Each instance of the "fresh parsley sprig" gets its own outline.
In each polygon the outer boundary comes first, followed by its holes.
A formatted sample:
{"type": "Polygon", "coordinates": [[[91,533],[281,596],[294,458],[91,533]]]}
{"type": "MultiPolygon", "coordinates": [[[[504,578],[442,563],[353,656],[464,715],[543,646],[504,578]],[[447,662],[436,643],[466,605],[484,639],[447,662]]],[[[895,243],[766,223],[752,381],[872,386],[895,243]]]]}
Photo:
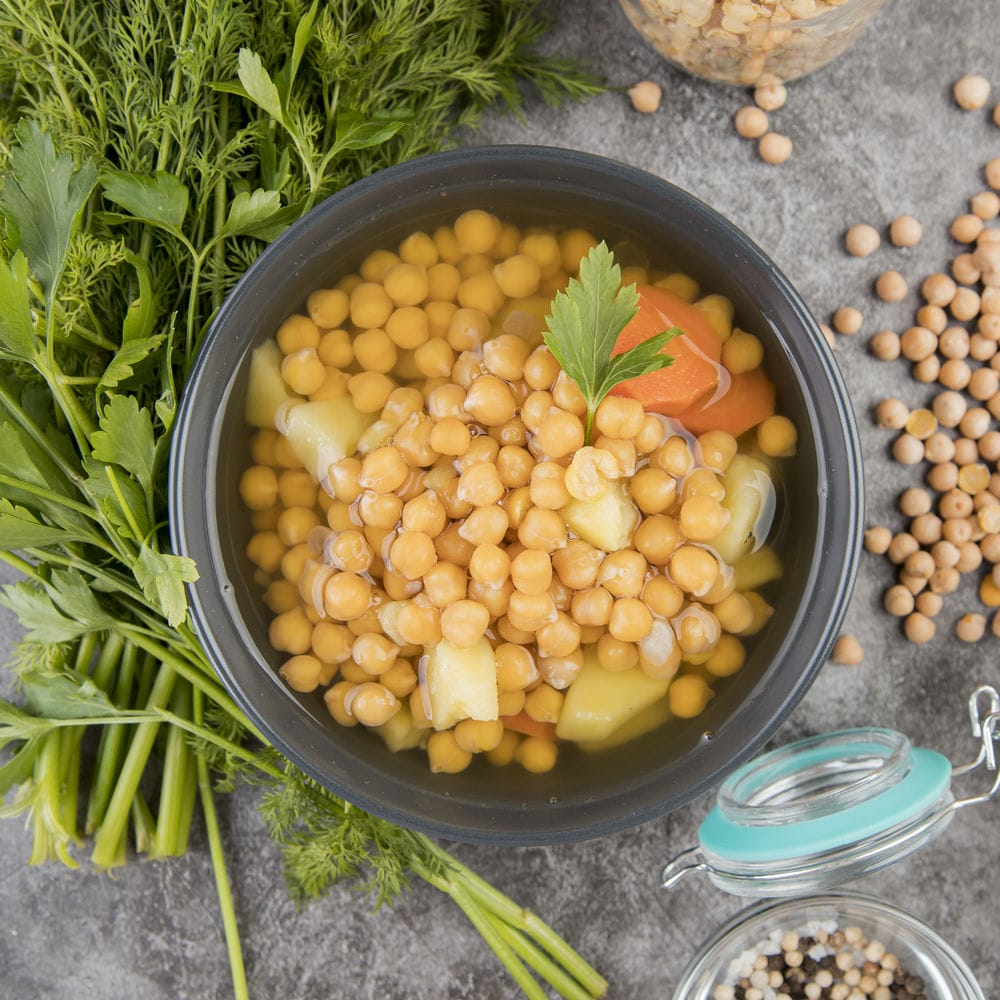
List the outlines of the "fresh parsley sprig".
{"type": "Polygon", "coordinates": [[[668,342],[683,331],[673,327],[646,340],[626,352],[613,354],[620,333],[638,312],[639,297],[635,285],[620,287],[622,271],[603,240],[581,262],[579,277],[570,279],[567,289],[556,294],[547,320],[548,330],[543,335],[544,341],[564,371],[577,383],[587,402],[586,441],[590,441],[594,413],[608,392],[618,383],[671,366],[673,356],[661,353],[668,342]]]}

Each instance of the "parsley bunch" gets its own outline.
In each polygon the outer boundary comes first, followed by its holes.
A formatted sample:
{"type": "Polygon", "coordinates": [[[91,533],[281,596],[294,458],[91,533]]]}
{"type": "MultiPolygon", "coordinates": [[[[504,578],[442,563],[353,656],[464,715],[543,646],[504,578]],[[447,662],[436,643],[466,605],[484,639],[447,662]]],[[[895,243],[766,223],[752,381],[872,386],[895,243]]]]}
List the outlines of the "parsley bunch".
{"type": "Polygon", "coordinates": [[[169,552],[165,495],[166,466],[178,399],[202,337],[227,291],[270,240],[325,195],[382,167],[446,145],[457,124],[472,125],[487,105],[520,106],[520,81],[534,82],[549,101],[594,92],[594,81],[562,61],[538,57],[530,46],[545,26],[535,14],[536,0],[352,0],[322,7],[299,0],[193,0],[173,5],[144,0],[23,0],[0,4],[0,555],[24,576],[0,596],[27,631],[11,665],[22,695],[19,704],[0,702],[0,815],[26,814],[32,831],[32,864],[55,858],[75,867],[74,852],[92,837],[91,863],[104,870],[125,862],[129,847],[160,859],[185,852],[195,806],[204,813],[237,996],[248,995],[213,795],[243,780],[262,786],[263,817],[285,854],[289,885],[301,900],[322,893],[334,880],[366,872],[378,902],[390,901],[415,873],[456,900],[530,997],[544,996],[531,969],[568,998],[600,995],[607,984],[566,943],[427,839],[355,810],[295,770],[261,739],[220,684],[189,624],[184,585],[197,577],[196,564],[169,552]]]}

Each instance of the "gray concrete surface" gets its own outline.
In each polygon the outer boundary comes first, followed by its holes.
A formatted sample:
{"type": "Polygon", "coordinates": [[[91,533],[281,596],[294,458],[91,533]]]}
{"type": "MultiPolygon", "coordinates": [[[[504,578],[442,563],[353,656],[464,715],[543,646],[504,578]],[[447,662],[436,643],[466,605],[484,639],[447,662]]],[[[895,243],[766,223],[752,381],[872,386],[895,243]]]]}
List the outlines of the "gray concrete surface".
{"type": "MultiPolygon", "coordinates": [[[[622,93],[609,93],[585,105],[553,111],[531,102],[524,122],[493,117],[471,142],[549,142],[625,159],[687,188],[741,225],[785,270],[821,319],[845,302],[864,306],[866,332],[907,325],[916,296],[897,306],[870,304],[870,283],[881,268],[896,267],[914,283],[944,263],[950,250],[945,225],[982,186],[980,165],[1000,152],[1000,131],[982,114],[962,114],[949,101],[950,82],[969,70],[985,73],[1000,90],[1000,26],[995,2],[896,0],[842,60],[791,87],[788,105],[774,116],[775,126],[795,140],[794,158],[779,169],[763,165],[729,125],[745,95],[684,76],[667,65],[635,35],[613,0],[559,0],[549,7],[555,23],[549,47],[585,60],[621,88],[647,76],[665,86],[664,107],[651,117],[634,114],[622,93]],[[887,248],[865,262],[842,252],[842,230],[856,220],[881,225],[906,210],[925,221],[924,243],[910,252],[887,248]]],[[[18,822],[0,823],[0,995],[14,1000],[225,997],[231,992],[207,849],[199,833],[184,860],[133,864],[113,877],[26,865],[30,841],[18,822]]],[[[253,995],[260,998],[386,998],[496,1000],[519,995],[460,912],[434,890],[419,885],[392,910],[371,913],[368,902],[346,886],[299,913],[286,898],[278,857],[255,812],[254,793],[244,789],[220,804],[253,995]]],[[[668,894],[657,889],[657,870],[672,853],[690,844],[710,803],[707,797],[674,815],[604,840],[569,847],[506,851],[458,845],[458,856],[566,935],[611,981],[611,996],[628,1000],[666,996],[703,938],[741,905],[697,878],[668,894]]],[[[942,635],[923,648],[909,646],[879,605],[891,575],[885,562],[866,555],[846,626],[866,647],[866,662],[855,669],[829,665],[785,728],[784,737],[865,723],[892,726],[957,759],[965,758],[964,697],[976,682],[1000,683],[996,639],[965,647],[952,637],[953,622],[976,601],[972,590],[951,596],[939,620],[942,635]]],[[[988,998],[1000,995],[996,926],[1000,893],[999,806],[967,810],[938,841],[896,869],[865,880],[862,888],[912,910],[950,940],[976,972],[988,998]]],[[[863,431],[869,523],[899,524],[892,501],[916,476],[888,461],[888,436],[871,426],[871,406],[890,391],[914,405],[928,396],[900,363],[884,365],[869,358],[862,335],[836,348],[863,431]]],[[[1,622],[4,649],[15,640],[17,629],[7,616],[1,622]]]]}

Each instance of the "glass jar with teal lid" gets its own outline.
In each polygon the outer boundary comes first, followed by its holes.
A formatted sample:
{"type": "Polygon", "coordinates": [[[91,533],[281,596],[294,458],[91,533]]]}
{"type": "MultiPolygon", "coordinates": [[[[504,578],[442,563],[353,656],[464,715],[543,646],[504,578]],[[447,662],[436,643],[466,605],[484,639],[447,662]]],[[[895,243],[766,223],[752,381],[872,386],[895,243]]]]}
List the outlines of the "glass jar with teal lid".
{"type": "Polygon", "coordinates": [[[736,771],[720,788],[716,804],[699,828],[698,845],[678,855],[663,870],[660,884],[669,889],[690,873],[703,872],[722,890],[745,897],[772,898],[739,914],[704,945],[681,978],[673,1000],[764,1000],[794,996],[827,997],[854,996],[935,1000],[985,1000],[972,972],[948,944],[918,918],[872,897],[829,890],[895,863],[940,834],[960,810],[994,799],[1000,789],[997,742],[1000,737],[1000,692],[982,685],[970,696],[969,711],[978,752],[974,760],[957,767],[936,751],[914,746],[904,734],[881,728],[846,730],[807,738],[758,757],[736,771]],[[985,772],[989,783],[980,791],[958,793],[957,779],[981,780],[985,772]]]}

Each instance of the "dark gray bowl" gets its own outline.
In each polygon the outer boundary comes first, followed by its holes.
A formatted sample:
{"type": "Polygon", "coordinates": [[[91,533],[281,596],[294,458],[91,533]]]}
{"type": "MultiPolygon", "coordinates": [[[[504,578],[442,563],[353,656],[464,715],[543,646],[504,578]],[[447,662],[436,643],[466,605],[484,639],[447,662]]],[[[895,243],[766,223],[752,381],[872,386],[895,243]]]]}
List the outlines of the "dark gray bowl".
{"type": "Polygon", "coordinates": [[[272,743],[312,777],[361,808],[415,829],[470,841],[527,846],[586,839],[626,828],[676,808],[710,787],[763,746],[806,690],[823,663],[845,612],[860,552],[862,493],[858,437],[844,383],[814,319],[787,280],[744,234],[707,206],[661,179],[616,162],[559,148],[506,146],[456,151],[416,160],[355,184],[318,206],[263,253],[226,300],[206,340],[185,392],[171,458],[170,502],[174,549],[195,559],[202,577],[190,590],[193,620],[210,658],[233,697],[272,743]],[[515,220],[586,226],[609,241],[632,240],[659,267],[677,266],[734,301],[741,325],[762,337],[783,410],[800,428],[799,450],[784,485],[784,537],[778,540],[786,566],[772,621],[756,640],[743,670],[723,683],[703,716],[672,724],[617,749],[589,757],[571,747],[550,774],[532,775],[515,766],[497,769],[480,760],[460,775],[433,775],[422,753],[393,754],[361,727],[342,729],[329,718],[319,694],[297,695],[275,674],[282,657],[267,645],[268,616],[243,550],[251,531],[236,488],[249,454],[242,414],[250,351],[304,303],[307,292],[353,269],[370,250],[391,245],[413,230],[437,226],[470,207],[483,207],[515,220]]]}

